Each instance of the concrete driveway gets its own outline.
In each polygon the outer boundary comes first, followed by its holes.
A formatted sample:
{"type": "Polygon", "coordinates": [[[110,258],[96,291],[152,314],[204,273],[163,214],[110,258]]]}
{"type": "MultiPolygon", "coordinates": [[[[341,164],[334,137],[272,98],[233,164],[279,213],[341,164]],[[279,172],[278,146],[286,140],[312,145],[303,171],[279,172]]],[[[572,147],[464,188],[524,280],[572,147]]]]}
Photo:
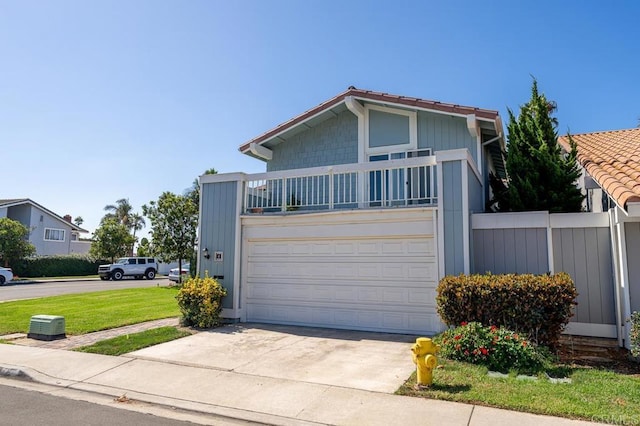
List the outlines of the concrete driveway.
{"type": "Polygon", "coordinates": [[[290,380],[372,391],[392,393],[408,378],[415,368],[411,358],[410,348],[416,336],[289,326],[244,323],[226,326],[130,353],[128,357],[153,360],[182,365],[202,367],[248,375],[290,380]]]}

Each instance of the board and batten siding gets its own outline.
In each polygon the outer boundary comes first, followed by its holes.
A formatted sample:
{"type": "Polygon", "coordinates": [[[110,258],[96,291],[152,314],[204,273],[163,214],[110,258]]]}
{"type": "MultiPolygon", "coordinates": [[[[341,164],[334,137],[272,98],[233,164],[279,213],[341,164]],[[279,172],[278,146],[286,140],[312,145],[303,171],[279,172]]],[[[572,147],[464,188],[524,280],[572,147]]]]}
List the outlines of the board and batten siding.
{"type": "Polygon", "coordinates": [[[276,171],[354,163],[358,163],[358,122],[356,116],[348,110],[340,113],[335,117],[327,120],[314,127],[297,134],[272,148],[273,156],[267,163],[267,172],[276,171]]]}
{"type": "Polygon", "coordinates": [[[444,263],[446,275],[456,275],[464,272],[464,249],[462,223],[463,212],[462,211],[462,177],[461,172],[462,162],[458,161],[442,162],[442,193],[439,197],[439,202],[442,203],[444,222],[443,238],[444,246],[444,263]]]}
{"type": "Polygon", "coordinates": [[[418,111],[417,116],[417,123],[418,145],[418,149],[431,148],[432,152],[465,148],[471,153],[474,162],[478,163],[477,152],[477,139],[471,136],[467,127],[466,118],[462,117],[456,117],[422,111],[418,111]]]}
{"type": "Polygon", "coordinates": [[[637,261],[640,250],[640,222],[625,222],[624,225],[625,233],[626,251],[628,259],[627,263],[628,271],[629,295],[631,312],[636,311],[640,311],[640,262],[637,261]]]}
{"type": "Polygon", "coordinates": [[[238,188],[236,186],[242,183],[236,181],[208,183],[203,185],[201,197],[201,214],[202,222],[200,228],[200,250],[207,248],[210,255],[210,259],[206,259],[200,254],[199,276],[204,276],[206,270],[211,277],[225,277],[217,279],[227,291],[227,295],[223,300],[223,308],[232,310],[234,297],[234,265],[235,259],[237,215],[236,209],[238,188]],[[219,262],[214,260],[214,254],[217,250],[223,252],[223,261],[219,262]]]}
{"type": "Polygon", "coordinates": [[[563,271],[569,273],[573,279],[579,294],[577,298],[578,304],[575,308],[575,315],[572,321],[584,323],[616,324],[615,314],[614,291],[610,233],[609,228],[564,228],[552,230],[553,236],[553,248],[554,270],[558,272],[563,271]]]}
{"type": "Polygon", "coordinates": [[[482,274],[488,272],[493,274],[516,273],[525,273],[542,274],[549,271],[547,251],[547,234],[545,228],[508,228],[506,229],[474,229],[472,233],[473,237],[474,272],[482,274]]]}

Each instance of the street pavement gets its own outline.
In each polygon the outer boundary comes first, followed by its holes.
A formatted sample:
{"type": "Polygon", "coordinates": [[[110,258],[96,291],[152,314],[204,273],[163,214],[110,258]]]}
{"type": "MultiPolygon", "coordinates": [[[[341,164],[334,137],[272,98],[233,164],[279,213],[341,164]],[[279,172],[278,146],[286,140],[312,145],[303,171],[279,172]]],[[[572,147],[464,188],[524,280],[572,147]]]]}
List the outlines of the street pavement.
{"type": "Polygon", "coordinates": [[[131,288],[167,286],[173,283],[165,277],[159,277],[153,280],[146,280],[124,279],[120,281],[103,281],[98,278],[69,279],[52,281],[46,280],[35,280],[11,282],[0,286],[0,302],[5,301],[30,299],[51,296],[66,294],[71,294],[120,289],[131,288]]]}
{"type": "Polygon", "coordinates": [[[13,377],[12,382],[51,386],[69,392],[80,392],[112,398],[126,396],[127,400],[159,407],[172,407],[195,415],[190,421],[203,424],[222,419],[277,425],[390,425],[458,425],[462,426],[511,425],[576,426],[594,423],[450,402],[394,395],[394,391],[413,371],[407,336],[296,327],[242,324],[222,327],[119,357],[82,353],[64,350],[16,345],[0,345],[0,376],[13,377]]]}

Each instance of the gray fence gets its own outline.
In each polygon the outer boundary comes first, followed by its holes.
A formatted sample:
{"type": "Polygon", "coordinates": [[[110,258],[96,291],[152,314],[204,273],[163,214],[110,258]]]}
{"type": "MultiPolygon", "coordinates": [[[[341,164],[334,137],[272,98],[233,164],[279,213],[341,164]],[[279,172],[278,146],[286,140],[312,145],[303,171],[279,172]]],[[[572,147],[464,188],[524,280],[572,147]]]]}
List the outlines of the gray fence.
{"type": "Polygon", "coordinates": [[[546,212],[524,212],[526,213],[472,214],[472,240],[473,260],[472,271],[476,273],[554,273],[563,271],[569,273],[573,279],[579,294],[575,314],[566,330],[570,334],[617,338],[615,298],[615,282],[613,269],[609,217],[607,213],[550,214],[546,212]]]}

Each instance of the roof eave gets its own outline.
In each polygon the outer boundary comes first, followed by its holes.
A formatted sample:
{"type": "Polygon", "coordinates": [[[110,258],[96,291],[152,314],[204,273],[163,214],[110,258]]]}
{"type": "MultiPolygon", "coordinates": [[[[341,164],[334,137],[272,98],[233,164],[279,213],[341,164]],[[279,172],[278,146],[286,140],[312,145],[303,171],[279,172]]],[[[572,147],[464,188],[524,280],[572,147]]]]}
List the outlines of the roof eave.
{"type": "Polygon", "coordinates": [[[502,127],[502,122],[497,111],[458,105],[392,95],[384,93],[367,91],[353,88],[349,88],[344,92],[270,130],[259,136],[250,140],[239,147],[239,152],[258,158],[252,150],[250,146],[260,146],[270,141],[291,129],[301,125],[345,101],[346,97],[351,96],[356,100],[415,109],[419,110],[462,117],[474,114],[478,120],[496,123],[496,127],[502,127]]]}

